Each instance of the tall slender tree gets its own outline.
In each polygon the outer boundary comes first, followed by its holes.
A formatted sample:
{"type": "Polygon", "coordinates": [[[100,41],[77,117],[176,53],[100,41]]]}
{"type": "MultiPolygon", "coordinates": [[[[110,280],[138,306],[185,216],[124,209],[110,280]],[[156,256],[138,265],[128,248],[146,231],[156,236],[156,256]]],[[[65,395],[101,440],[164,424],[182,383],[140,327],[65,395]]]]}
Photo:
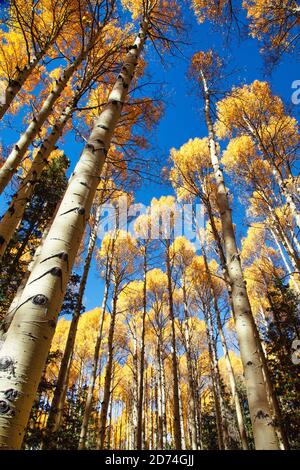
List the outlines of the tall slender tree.
{"type": "Polygon", "coordinates": [[[212,117],[212,94],[216,76],[215,72],[221,67],[220,61],[210,52],[206,53],[198,53],[193,59],[193,69],[203,94],[206,123],[208,129],[210,156],[217,187],[216,195],[222,226],[222,231],[224,242],[227,268],[232,290],[232,299],[234,307],[235,322],[245,375],[247,393],[256,448],[261,449],[275,449],[279,448],[272,417],[262,370],[260,354],[257,345],[258,340],[245,283],[232,219],[232,215],[229,200],[219,156],[216,137],[212,117]]]}

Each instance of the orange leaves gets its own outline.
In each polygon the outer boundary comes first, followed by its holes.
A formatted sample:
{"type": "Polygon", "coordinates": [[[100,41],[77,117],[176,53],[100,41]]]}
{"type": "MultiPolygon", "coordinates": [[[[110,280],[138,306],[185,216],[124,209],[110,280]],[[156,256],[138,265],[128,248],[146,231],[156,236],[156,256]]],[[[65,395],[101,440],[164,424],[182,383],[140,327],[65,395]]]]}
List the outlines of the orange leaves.
{"type": "MultiPolygon", "coordinates": [[[[0,93],[5,91],[6,87],[14,80],[17,80],[20,72],[27,66],[28,58],[26,44],[21,33],[10,29],[8,32],[1,32],[0,47],[0,93]]],[[[22,89],[16,101],[11,105],[10,112],[15,113],[18,111],[20,106],[25,104],[29,104],[32,95],[31,93],[39,81],[44,70],[43,65],[34,70],[22,88],[22,89]]]]}
{"type": "Polygon", "coordinates": [[[220,76],[223,65],[223,63],[219,56],[211,49],[206,52],[201,51],[194,54],[189,70],[189,75],[196,80],[202,89],[203,83],[204,78],[208,86],[220,79],[220,76]]]}
{"type": "Polygon", "coordinates": [[[170,179],[174,188],[176,191],[178,200],[189,200],[200,194],[203,183],[208,183],[207,173],[209,173],[210,163],[209,144],[207,138],[200,139],[196,137],[195,139],[191,139],[178,150],[174,149],[171,150],[171,159],[174,165],[170,173],[170,179]]]}
{"type": "Polygon", "coordinates": [[[267,49],[273,56],[275,52],[275,62],[282,52],[291,51],[295,46],[297,39],[297,28],[299,20],[299,7],[296,1],[278,0],[243,0],[243,6],[247,11],[247,15],[250,22],[250,32],[252,36],[264,41],[264,53],[267,49]]]}
{"type": "Polygon", "coordinates": [[[180,20],[181,16],[179,3],[174,0],[122,0],[122,6],[130,11],[134,20],[138,19],[147,21],[149,26],[148,32],[152,40],[162,42],[164,46],[169,47],[170,43],[169,39],[166,37],[173,31],[177,32],[181,29],[181,24],[180,20]]]}
{"type": "Polygon", "coordinates": [[[247,132],[252,134],[256,130],[260,131],[270,123],[270,119],[283,117],[284,113],[284,109],[283,104],[280,98],[273,95],[268,83],[256,80],[250,85],[246,85],[240,88],[233,88],[230,95],[217,103],[217,111],[218,115],[217,132],[220,137],[224,137],[232,134],[234,130],[247,132]]]}
{"type": "Polygon", "coordinates": [[[153,293],[162,295],[166,290],[167,286],[167,282],[168,282],[166,273],[165,273],[161,270],[157,268],[151,269],[153,270],[148,271],[146,279],[147,279],[147,289],[153,293]]]}
{"type": "Polygon", "coordinates": [[[193,244],[183,236],[181,237],[177,237],[174,241],[170,248],[170,255],[172,259],[174,259],[175,264],[182,266],[183,268],[189,266],[192,262],[193,259],[196,253],[196,250],[193,244]]]}
{"type": "Polygon", "coordinates": [[[272,177],[272,171],[269,162],[261,159],[257,151],[256,145],[251,137],[247,135],[242,135],[231,140],[223,154],[222,162],[227,171],[242,184],[242,183],[246,182],[250,184],[255,181],[255,184],[265,188],[267,188],[272,177]]]}
{"type": "Polygon", "coordinates": [[[243,261],[248,261],[252,259],[260,252],[265,243],[266,230],[263,224],[256,222],[255,225],[249,228],[247,236],[242,241],[242,257],[243,261]]]}
{"type": "Polygon", "coordinates": [[[128,284],[123,290],[120,295],[118,299],[118,310],[124,310],[128,312],[136,313],[142,309],[144,296],[143,293],[143,288],[144,284],[143,281],[135,280],[128,284]]]}
{"type": "Polygon", "coordinates": [[[171,0],[147,0],[149,1],[141,0],[122,0],[122,5],[131,12],[133,19],[143,18],[152,20],[152,18],[161,19],[169,16],[174,18],[177,12],[178,14],[179,8],[175,1],[171,0]]]}
{"type": "Polygon", "coordinates": [[[202,23],[207,19],[212,21],[219,22],[224,21],[223,13],[225,8],[230,2],[230,0],[192,0],[192,4],[194,9],[195,14],[199,22],[202,23]]]}
{"type": "Polygon", "coordinates": [[[7,32],[2,32],[1,36],[0,47],[0,78],[8,80],[13,78],[16,72],[17,67],[21,69],[26,65],[27,61],[26,45],[22,34],[14,31],[7,32]]]}
{"type": "Polygon", "coordinates": [[[131,274],[134,270],[134,261],[138,255],[138,251],[136,241],[130,233],[123,230],[119,230],[114,234],[107,234],[102,241],[101,247],[97,254],[97,258],[101,265],[105,264],[106,260],[112,255],[112,266],[115,278],[119,278],[120,283],[125,275],[131,274]],[[113,255],[111,254],[113,249],[113,255]]]}
{"type": "MultiPolygon", "coordinates": [[[[256,152],[266,160],[279,167],[288,158],[291,165],[295,158],[295,154],[299,141],[298,125],[295,119],[286,114],[282,100],[278,97],[273,95],[268,82],[261,82],[256,80],[250,85],[246,85],[240,88],[233,88],[231,94],[217,103],[217,108],[218,120],[216,126],[217,135],[222,138],[235,135],[243,137],[242,139],[234,141],[230,144],[230,148],[240,160],[245,158],[245,152],[247,148],[250,153],[248,159],[253,160],[256,152]],[[257,148],[252,147],[254,142],[257,148]]],[[[225,154],[225,160],[232,163],[232,156],[230,159],[228,150],[225,154]]]]}

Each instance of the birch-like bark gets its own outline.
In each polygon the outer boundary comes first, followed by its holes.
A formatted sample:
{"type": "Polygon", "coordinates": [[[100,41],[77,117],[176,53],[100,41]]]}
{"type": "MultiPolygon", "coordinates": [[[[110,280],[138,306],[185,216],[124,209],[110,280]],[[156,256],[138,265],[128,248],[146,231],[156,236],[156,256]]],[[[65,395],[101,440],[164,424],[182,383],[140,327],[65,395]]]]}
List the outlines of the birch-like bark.
{"type": "Polygon", "coordinates": [[[252,136],[256,141],[259,149],[262,153],[265,159],[272,162],[273,168],[272,172],[276,182],[290,209],[293,217],[299,229],[300,229],[300,215],[297,209],[296,205],[294,201],[294,196],[292,192],[290,192],[285,181],[284,181],[281,173],[279,169],[275,163],[272,158],[270,160],[269,152],[265,146],[258,132],[253,128],[251,124],[247,118],[244,119],[247,125],[248,129],[252,136]]]}
{"type": "Polygon", "coordinates": [[[133,335],[133,375],[132,406],[133,407],[132,414],[132,419],[133,425],[132,429],[133,437],[133,449],[136,450],[137,448],[137,430],[138,408],[138,394],[139,388],[138,377],[139,379],[138,370],[138,356],[137,333],[136,326],[135,324],[133,335]]]}
{"type": "Polygon", "coordinates": [[[217,382],[217,378],[214,355],[213,347],[212,343],[213,341],[211,335],[210,327],[208,319],[208,315],[206,311],[204,313],[206,328],[206,334],[208,346],[210,372],[212,385],[212,389],[215,408],[215,413],[217,433],[218,443],[219,450],[224,450],[225,448],[223,428],[223,424],[221,408],[220,399],[220,395],[217,382]]]}
{"type": "MultiPolygon", "coordinates": [[[[91,232],[83,272],[80,283],[77,302],[72,318],[63,357],[60,368],[56,386],[51,406],[47,423],[46,435],[49,439],[52,433],[57,432],[60,427],[62,419],[68,385],[69,376],[72,364],[73,353],[82,306],[83,299],[94,251],[97,238],[97,233],[99,225],[101,212],[101,207],[99,206],[96,212],[95,222],[91,232]]],[[[50,448],[54,444],[50,442],[50,448]]]]}
{"type": "Polygon", "coordinates": [[[37,153],[27,174],[20,186],[18,190],[13,197],[9,207],[6,212],[1,218],[0,225],[0,259],[2,258],[11,239],[20,222],[21,222],[28,202],[33,194],[35,185],[38,183],[40,177],[48,162],[48,158],[53,150],[55,149],[55,145],[62,134],[65,126],[71,117],[73,108],[71,105],[63,112],[61,117],[54,126],[49,136],[47,137],[37,153]]]}
{"type": "Polygon", "coordinates": [[[227,343],[225,338],[221,321],[220,311],[218,306],[217,297],[209,268],[205,251],[203,250],[203,256],[205,264],[206,273],[207,273],[213,297],[214,307],[217,323],[218,330],[220,337],[224,356],[227,370],[231,393],[235,408],[238,427],[241,442],[243,450],[249,450],[247,435],[243,412],[238,394],[235,376],[230,357],[228,350],[227,343]]]}
{"type": "Polygon", "coordinates": [[[202,425],[202,402],[200,384],[200,379],[201,375],[197,366],[195,368],[194,366],[195,374],[194,372],[195,382],[195,397],[197,406],[196,407],[197,429],[197,433],[199,445],[200,450],[203,450],[203,442],[202,438],[203,434],[202,425]]]}
{"type": "Polygon", "coordinates": [[[273,208],[269,207],[271,220],[271,225],[278,237],[282,243],[288,255],[293,267],[296,271],[300,271],[300,260],[299,256],[297,252],[292,245],[289,240],[281,226],[280,221],[279,221],[276,213],[273,208]]]}
{"type": "Polygon", "coordinates": [[[28,266],[27,271],[24,276],[18,288],[15,296],[1,325],[0,336],[0,350],[5,338],[5,337],[12,321],[16,312],[25,287],[31,273],[37,263],[38,263],[43,246],[47,236],[50,230],[52,223],[59,208],[60,202],[59,202],[52,218],[49,222],[45,229],[39,245],[36,250],[31,261],[28,266]]]}
{"type": "Polygon", "coordinates": [[[162,422],[162,449],[166,449],[167,443],[167,398],[166,381],[166,377],[164,363],[163,352],[161,351],[162,352],[161,357],[161,400],[162,422]]]}
{"type": "Polygon", "coordinates": [[[273,227],[269,227],[270,232],[276,244],[286,269],[288,275],[291,275],[291,280],[294,286],[295,291],[299,294],[300,294],[300,288],[294,276],[291,272],[290,266],[282,249],[281,245],[275,232],[272,228],[273,227]]]}
{"type": "Polygon", "coordinates": [[[274,390],[274,388],[270,374],[265,353],[264,349],[259,333],[256,323],[254,322],[255,335],[257,340],[258,350],[261,358],[262,366],[262,370],[265,383],[272,414],[273,420],[275,424],[275,430],[279,445],[280,450],[290,450],[289,442],[285,430],[284,430],[282,414],[277,396],[274,390]]]}
{"type": "MultiPolygon", "coordinates": [[[[300,215],[295,204],[293,194],[291,193],[287,187],[287,185],[282,178],[282,177],[278,169],[279,168],[274,167],[273,174],[275,178],[275,180],[279,187],[281,192],[284,197],[293,217],[298,228],[300,229],[300,215]]],[[[262,153],[265,153],[264,149],[262,153]]]]}
{"type": "Polygon", "coordinates": [[[191,343],[190,330],[188,321],[189,317],[187,302],[187,297],[185,279],[184,275],[183,284],[183,288],[184,316],[185,320],[184,325],[184,340],[187,359],[188,380],[190,395],[190,408],[192,413],[190,417],[191,429],[191,447],[193,451],[198,449],[197,435],[196,418],[196,409],[195,390],[195,386],[193,370],[192,364],[191,349],[190,345],[191,343]]]}
{"type": "Polygon", "coordinates": [[[147,270],[147,245],[145,245],[144,250],[144,262],[143,267],[144,271],[143,290],[143,308],[142,321],[141,344],[140,362],[139,381],[139,387],[138,406],[137,429],[137,450],[142,450],[142,436],[143,414],[143,407],[144,385],[144,377],[145,355],[145,326],[147,310],[147,284],[146,280],[147,270]]]}
{"type": "Polygon", "coordinates": [[[102,403],[100,419],[99,442],[99,449],[103,451],[105,441],[106,431],[106,425],[107,419],[108,407],[111,391],[112,370],[113,362],[113,358],[114,348],[113,344],[117,311],[118,285],[115,284],[114,289],[113,303],[111,315],[110,322],[108,337],[108,357],[106,367],[104,389],[104,394],[102,403]]]}
{"type": "Polygon", "coordinates": [[[144,415],[143,424],[143,449],[148,451],[149,447],[149,435],[148,431],[149,427],[149,396],[148,381],[148,377],[147,370],[146,370],[144,378],[144,390],[145,390],[143,402],[143,417],[144,415]]]}
{"type": "Polygon", "coordinates": [[[157,413],[157,431],[156,449],[163,450],[163,397],[162,399],[163,393],[163,364],[161,350],[161,336],[158,336],[157,353],[157,376],[156,387],[157,385],[156,392],[156,399],[157,407],[156,405],[157,413]]]}
{"type": "Polygon", "coordinates": [[[38,64],[58,38],[61,32],[62,27],[58,27],[56,32],[51,39],[42,50],[36,53],[35,55],[22,70],[18,70],[17,76],[9,82],[7,87],[4,93],[4,99],[0,106],[0,121],[9,109],[13,101],[22,88],[25,83],[37,66],[38,64]]]}
{"type": "Polygon", "coordinates": [[[103,299],[102,306],[102,313],[94,351],[91,376],[86,400],[85,405],[79,441],[78,450],[84,450],[86,447],[86,442],[88,427],[89,420],[92,409],[92,403],[95,385],[98,371],[99,367],[99,356],[101,348],[103,336],[103,331],[106,314],[109,291],[111,279],[111,275],[112,261],[114,250],[114,239],[112,242],[111,253],[108,254],[106,267],[105,286],[103,299]]]}
{"type": "Polygon", "coordinates": [[[154,376],[154,368],[152,368],[151,371],[151,398],[150,396],[152,407],[154,403],[155,408],[155,412],[154,409],[150,408],[151,412],[151,432],[150,437],[151,439],[150,443],[149,450],[151,450],[155,449],[155,445],[157,441],[157,428],[156,424],[157,410],[157,403],[156,396],[157,398],[156,389],[156,382],[154,376]]]}
{"type": "MultiPolygon", "coordinates": [[[[254,323],[254,328],[257,341],[257,345],[262,365],[263,374],[264,378],[272,414],[275,425],[275,429],[279,444],[281,449],[288,449],[289,445],[288,440],[282,425],[282,419],[281,412],[277,397],[274,391],[274,388],[270,376],[263,348],[255,322],[254,323]]],[[[213,215],[209,200],[206,201],[206,206],[213,233],[214,238],[217,244],[217,249],[221,264],[224,277],[227,287],[229,298],[229,302],[232,312],[234,320],[235,318],[235,313],[232,292],[231,282],[222,242],[214,221],[213,215]]],[[[201,240],[200,235],[198,240],[201,240]]]]}
{"type": "Polygon", "coordinates": [[[27,128],[13,148],[0,170],[0,195],[11,180],[27,151],[45,122],[50,115],[56,102],[60,97],[66,86],[76,71],[88,56],[95,44],[101,32],[101,28],[98,33],[91,39],[89,43],[81,52],[71,65],[66,69],[65,69],[60,78],[56,80],[50,93],[37,114],[33,118],[27,128]]]}
{"type": "Polygon", "coordinates": [[[166,250],[166,265],[167,271],[168,285],[169,317],[171,325],[172,363],[173,385],[173,400],[174,428],[174,432],[175,450],[181,450],[181,438],[180,415],[179,388],[178,373],[178,368],[176,350],[176,340],[175,323],[173,303],[173,290],[171,274],[170,247],[170,243],[167,239],[166,250]]]}
{"type": "Polygon", "coordinates": [[[206,122],[208,129],[211,161],[217,186],[217,202],[221,219],[223,237],[225,246],[226,262],[232,289],[232,297],[234,308],[236,329],[238,337],[241,355],[245,376],[245,381],[252,425],[255,444],[257,450],[278,450],[279,448],[273,422],[271,418],[271,413],[261,365],[260,355],[257,346],[257,339],[255,335],[254,321],[244,279],[233,226],[232,215],[222,170],[220,166],[217,150],[215,134],[210,109],[210,94],[204,74],[202,75],[205,97],[205,108],[206,122]]]}
{"type": "Polygon", "coordinates": [[[110,450],[111,448],[112,429],[112,422],[113,404],[113,399],[114,381],[114,374],[113,372],[112,381],[112,390],[110,400],[108,415],[109,419],[108,433],[107,440],[107,450],[110,450]]]}
{"type": "Polygon", "coordinates": [[[181,438],[181,449],[184,450],[188,447],[187,446],[185,435],[185,432],[183,414],[183,410],[182,403],[180,385],[178,388],[179,401],[180,411],[180,420],[181,438]]]}
{"type": "Polygon", "coordinates": [[[141,53],[145,42],[148,29],[148,22],[144,21],[134,44],[130,48],[120,75],[110,95],[107,105],[96,122],[92,133],[71,178],[57,215],[46,240],[41,255],[41,260],[33,271],[24,290],[21,301],[0,354],[0,397],[5,405],[0,420],[0,449],[16,449],[20,448],[32,405],[41,375],[50,347],[67,284],[89,215],[98,184],[98,180],[117,124],[141,53]],[[6,399],[7,390],[13,390],[12,401],[6,399]]]}
{"type": "Polygon", "coordinates": [[[274,168],[273,173],[273,174],[278,185],[284,197],[293,217],[298,228],[299,230],[300,228],[300,216],[293,198],[293,194],[288,190],[287,185],[282,178],[281,174],[280,173],[277,168],[274,168]]]}

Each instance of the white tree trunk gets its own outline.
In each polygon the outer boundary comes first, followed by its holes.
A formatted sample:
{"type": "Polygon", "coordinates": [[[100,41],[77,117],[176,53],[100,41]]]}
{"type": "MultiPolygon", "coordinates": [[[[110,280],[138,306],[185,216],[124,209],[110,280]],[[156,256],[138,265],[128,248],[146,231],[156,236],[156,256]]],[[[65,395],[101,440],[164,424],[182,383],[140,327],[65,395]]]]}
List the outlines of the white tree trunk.
{"type": "Polygon", "coordinates": [[[17,192],[13,197],[9,207],[6,212],[2,217],[0,223],[0,260],[1,260],[14,233],[22,219],[28,202],[33,194],[35,186],[39,180],[40,177],[48,162],[48,158],[55,147],[56,143],[62,134],[64,128],[68,121],[72,115],[72,107],[68,107],[62,114],[61,118],[59,120],[54,126],[50,134],[45,140],[35,157],[29,170],[26,176],[22,182],[17,192]]]}
{"type": "Polygon", "coordinates": [[[47,43],[43,50],[37,53],[28,63],[23,69],[18,71],[17,77],[10,81],[4,93],[4,103],[0,103],[0,121],[9,109],[13,101],[29,77],[35,69],[39,62],[46,54],[49,49],[55,42],[61,32],[61,28],[58,28],[55,35],[53,35],[52,39],[47,43]]]}
{"type": "Polygon", "coordinates": [[[106,274],[104,295],[103,297],[101,318],[95,346],[94,353],[91,376],[85,405],[79,440],[78,450],[84,450],[86,447],[86,443],[88,427],[89,420],[92,408],[92,402],[97,375],[99,368],[99,355],[101,348],[103,333],[104,321],[105,321],[109,289],[111,278],[111,258],[113,255],[114,242],[112,248],[112,252],[108,256],[106,268],[106,274]]]}
{"type": "Polygon", "coordinates": [[[19,304],[25,287],[29,277],[34,267],[38,262],[44,243],[49,232],[53,221],[56,214],[58,210],[60,203],[59,202],[52,218],[45,229],[39,245],[36,250],[32,259],[28,266],[27,271],[22,279],[21,283],[18,288],[15,296],[13,299],[1,326],[0,337],[1,344],[0,345],[0,350],[3,344],[7,332],[13,319],[19,304]]]}
{"type": "Polygon", "coordinates": [[[273,227],[269,227],[270,232],[277,246],[279,252],[281,256],[282,260],[284,264],[288,275],[291,275],[291,280],[293,284],[294,288],[298,295],[299,293],[300,295],[300,288],[297,281],[294,276],[291,272],[291,269],[289,264],[283,251],[279,241],[275,232],[272,228],[273,227]]]}
{"type": "Polygon", "coordinates": [[[217,186],[217,201],[221,219],[227,266],[232,288],[232,299],[234,307],[236,328],[244,371],[246,388],[255,443],[256,450],[278,450],[279,446],[271,417],[271,413],[258,349],[253,316],[245,284],[233,226],[232,215],[224,180],[223,172],[220,166],[214,130],[210,112],[210,97],[205,78],[203,77],[205,96],[205,105],[206,121],[208,129],[211,161],[217,186]]]}
{"type": "Polygon", "coordinates": [[[101,32],[101,29],[96,36],[91,39],[89,43],[68,68],[63,72],[61,77],[56,81],[50,93],[37,114],[33,118],[27,128],[13,148],[0,170],[0,195],[12,178],[26,153],[29,147],[32,143],[45,122],[52,112],[54,105],[61,95],[66,86],[73,75],[87,57],[101,32]]]}
{"type": "Polygon", "coordinates": [[[148,23],[144,21],[134,44],[129,50],[121,73],[110,95],[107,105],[97,120],[88,142],[74,171],[59,210],[43,247],[39,262],[33,271],[23,292],[21,301],[0,354],[0,397],[3,404],[0,419],[0,449],[16,449],[20,448],[31,408],[51,343],[67,284],[89,215],[98,184],[98,180],[117,124],[146,38],[148,23]]]}

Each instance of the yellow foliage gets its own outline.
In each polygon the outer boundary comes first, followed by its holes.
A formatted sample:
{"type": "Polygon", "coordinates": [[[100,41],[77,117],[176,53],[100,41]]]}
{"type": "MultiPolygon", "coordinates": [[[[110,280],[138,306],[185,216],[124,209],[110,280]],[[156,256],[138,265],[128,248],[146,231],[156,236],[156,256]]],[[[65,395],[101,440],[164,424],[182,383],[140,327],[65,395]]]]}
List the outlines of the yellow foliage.
{"type": "MultiPolygon", "coordinates": [[[[279,97],[272,95],[269,83],[256,80],[250,85],[246,85],[242,87],[233,89],[230,95],[221,100],[217,104],[217,110],[218,120],[216,126],[217,135],[221,138],[232,136],[235,131],[240,135],[247,134],[258,139],[270,153],[274,152],[274,144],[276,152],[281,153],[283,149],[289,146],[294,146],[299,142],[298,127],[295,119],[285,114],[284,106],[282,101],[279,97]]],[[[253,157],[253,152],[252,143],[248,139],[247,143],[253,157]]],[[[245,141],[241,141],[240,148],[242,143],[245,144],[245,141]]],[[[272,158],[276,158],[275,154],[272,158]]]]}
{"type": "Polygon", "coordinates": [[[173,23],[175,24],[179,22],[180,14],[180,7],[176,1],[172,0],[147,0],[147,3],[143,0],[122,0],[123,7],[127,9],[131,12],[133,19],[150,19],[152,27],[159,27],[161,32],[167,32],[173,23]]]}
{"type": "Polygon", "coordinates": [[[164,292],[166,289],[168,280],[167,277],[166,273],[165,273],[161,270],[157,268],[155,268],[149,271],[148,271],[146,276],[147,290],[152,291],[150,292],[157,293],[164,292]]]}
{"type": "MultiPolygon", "coordinates": [[[[98,329],[100,316],[101,312],[99,307],[81,315],[78,324],[76,339],[74,348],[72,368],[70,374],[70,383],[75,383],[78,377],[78,373],[92,360],[98,329]]],[[[59,351],[61,355],[63,355],[71,322],[72,321],[62,317],[58,322],[52,342],[51,347],[51,352],[59,351]]],[[[47,376],[52,379],[57,379],[59,369],[60,361],[58,361],[47,368],[47,376]]],[[[102,343],[103,348],[105,344],[105,338],[102,343]]],[[[107,322],[104,331],[104,333],[107,327],[107,322]]]]}
{"type": "Polygon", "coordinates": [[[207,19],[212,21],[216,21],[218,22],[222,20],[223,15],[225,7],[229,4],[229,0],[192,0],[192,5],[194,9],[196,17],[201,24],[207,19]]]}
{"type": "Polygon", "coordinates": [[[119,230],[115,233],[109,233],[103,238],[101,246],[97,253],[97,258],[100,263],[105,265],[106,261],[111,255],[112,246],[113,248],[112,265],[114,276],[120,276],[121,272],[123,277],[127,273],[132,273],[134,269],[134,259],[137,257],[138,253],[137,243],[135,239],[130,233],[123,230],[119,230]]]}
{"type": "Polygon", "coordinates": [[[242,251],[241,256],[243,261],[247,261],[252,258],[259,254],[261,250],[265,244],[265,228],[264,224],[260,223],[256,223],[248,229],[247,237],[242,240],[242,251]]]}
{"type": "Polygon", "coordinates": [[[146,240],[150,238],[151,224],[151,217],[147,214],[141,214],[135,221],[134,226],[134,230],[137,236],[143,239],[144,240],[146,240]]]}
{"type": "MultiPolygon", "coordinates": [[[[239,356],[233,351],[229,351],[229,356],[230,360],[234,373],[235,377],[243,377],[243,368],[240,356],[239,356]]],[[[227,386],[228,388],[230,386],[228,375],[225,357],[223,356],[219,359],[218,364],[219,362],[219,368],[222,378],[227,386]]]]}
{"type": "Polygon", "coordinates": [[[137,313],[141,309],[143,305],[144,295],[144,285],[143,281],[135,280],[125,286],[118,298],[118,310],[125,310],[130,312],[137,313]]]}
{"type": "Polygon", "coordinates": [[[194,245],[187,239],[183,236],[181,236],[176,238],[170,248],[170,255],[172,259],[174,259],[175,263],[182,266],[187,266],[191,264],[196,252],[194,245]]]}
{"type": "Polygon", "coordinates": [[[174,149],[171,150],[171,159],[174,165],[170,173],[170,179],[175,190],[176,190],[178,201],[192,199],[201,193],[201,191],[211,192],[212,186],[210,178],[210,160],[209,143],[207,138],[200,139],[196,137],[195,139],[191,139],[178,150],[174,149]]]}
{"type": "Polygon", "coordinates": [[[264,41],[267,48],[278,51],[278,53],[287,51],[294,48],[294,43],[297,39],[297,26],[299,22],[299,8],[296,1],[280,0],[243,0],[243,5],[247,12],[247,16],[250,22],[250,32],[252,36],[264,41]]]}

